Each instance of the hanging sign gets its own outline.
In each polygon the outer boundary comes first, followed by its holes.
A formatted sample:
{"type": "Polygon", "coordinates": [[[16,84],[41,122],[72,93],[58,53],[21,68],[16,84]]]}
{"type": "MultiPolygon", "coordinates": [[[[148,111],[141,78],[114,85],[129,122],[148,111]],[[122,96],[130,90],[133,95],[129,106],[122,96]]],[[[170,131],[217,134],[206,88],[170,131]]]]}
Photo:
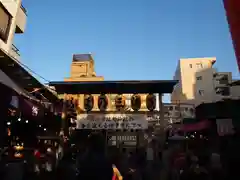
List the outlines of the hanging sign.
{"type": "Polygon", "coordinates": [[[95,115],[81,114],[77,116],[77,122],[76,120],[77,125],[77,129],[146,129],[148,128],[148,124],[147,119],[146,121],[147,116],[142,114],[138,115],[134,114],[121,115],[121,114],[118,115],[116,114],[108,116],[109,115],[95,115]]]}
{"type": "Polygon", "coordinates": [[[33,106],[32,107],[32,115],[34,116],[38,116],[39,109],[37,108],[39,107],[33,106]]]}
{"type": "Polygon", "coordinates": [[[18,96],[12,96],[11,102],[10,103],[13,107],[18,108],[19,106],[19,100],[18,96]]]}
{"type": "Polygon", "coordinates": [[[111,135],[113,136],[108,136],[108,144],[112,146],[117,146],[115,145],[120,144],[124,146],[136,146],[137,144],[137,135],[111,135]]]}
{"type": "Polygon", "coordinates": [[[93,108],[94,104],[94,100],[92,95],[84,95],[84,107],[86,111],[91,111],[93,108]]]}
{"type": "Polygon", "coordinates": [[[156,96],[153,94],[149,94],[148,96],[147,94],[146,101],[146,105],[148,110],[151,111],[155,110],[156,106],[156,96]]]}
{"type": "Polygon", "coordinates": [[[141,107],[141,99],[140,95],[136,94],[134,94],[131,98],[131,106],[134,111],[138,111],[141,107]]]}
{"type": "Polygon", "coordinates": [[[100,111],[106,111],[106,110],[108,106],[108,100],[106,95],[105,94],[101,94],[98,98],[98,107],[100,111]]]}
{"type": "Polygon", "coordinates": [[[125,99],[126,98],[122,95],[120,94],[116,96],[115,101],[115,106],[117,110],[120,110],[124,108],[126,104],[125,99]]]}

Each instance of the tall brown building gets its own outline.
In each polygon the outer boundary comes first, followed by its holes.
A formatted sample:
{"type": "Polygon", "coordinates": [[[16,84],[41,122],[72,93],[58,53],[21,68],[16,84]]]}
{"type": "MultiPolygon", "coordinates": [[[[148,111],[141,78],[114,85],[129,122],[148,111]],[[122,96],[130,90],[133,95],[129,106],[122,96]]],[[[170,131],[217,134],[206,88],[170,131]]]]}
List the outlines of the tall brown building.
{"type": "MultiPolygon", "coordinates": [[[[104,77],[102,76],[97,76],[95,71],[94,60],[91,54],[74,54],[72,60],[71,66],[70,77],[64,79],[65,82],[71,82],[78,81],[76,82],[87,81],[104,81],[104,77]]],[[[115,109],[115,100],[116,94],[107,94],[108,100],[108,111],[114,111],[115,109]]],[[[75,98],[73,99],[78,99],[79,108],[83,110],[84,110],[84,94],[77,94],[72,95],[68,95],[75,98]]],[[[141,94],[141,100],[142,104],[140,110],[143,111],[147,110],[146,105],[146,98],[147,94],[141,94]]],[[[94,104],[93,111],[97,111],[99,110],[98,105],[98,98],[99,94],[92,94],[94,98],[94,104]]],[[[130,108],[131,102],[131,94],[125,94],[126,102],[126,107],[130,108]]]]}
{"type": "Polygon", "coordinates": [[[236,57],[239,70],[240,72],[240,0],[223,0],[227,18],[231,34],[236,57]]]}

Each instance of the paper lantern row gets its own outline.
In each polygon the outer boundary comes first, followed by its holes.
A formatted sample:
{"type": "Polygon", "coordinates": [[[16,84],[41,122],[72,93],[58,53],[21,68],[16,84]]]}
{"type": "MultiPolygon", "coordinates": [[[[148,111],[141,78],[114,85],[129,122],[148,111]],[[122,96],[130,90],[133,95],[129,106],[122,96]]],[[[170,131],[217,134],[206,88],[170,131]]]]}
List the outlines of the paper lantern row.
{"type": "MultiPolygon", "coordinates": [[[[124,95],[120,94],[118,94],[115,98],[115,106],[116,110],[121,110],[125,108],[126,106],[126,99],[124,95]]],[[[131,98],[131,108],[135,111],[139,111],[139,110],[141,107],[141,96],[138,94],[134,94],[131,98]]],[[[148,94],[146,98],[146,104],[147,108],[149,111],[153,111],[156,107],[156,96],[153,94],[148,94]]],[[[108,99],[106,95],[104,94],[103,94],[98,97],[98,107],[100,111],[106,111],[107,108],[109,103],[108,104],[108,99]]],[[[86,111],[90,111],[93,109],[94,103],[94,99],[92,95],[90,94],[84,96],[84,108],[86,111]]]]}

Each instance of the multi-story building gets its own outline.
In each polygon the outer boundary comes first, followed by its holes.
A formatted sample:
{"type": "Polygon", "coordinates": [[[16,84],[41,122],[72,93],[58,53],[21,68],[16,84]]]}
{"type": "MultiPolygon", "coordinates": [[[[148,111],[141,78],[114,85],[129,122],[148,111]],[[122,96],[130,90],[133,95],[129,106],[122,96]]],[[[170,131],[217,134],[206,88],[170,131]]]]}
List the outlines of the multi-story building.
{"type": "Polygon", "coordinates": [[[238,0],[223,0],[225,11],[226,9],[226,14],[230,30],[231,34],[236,57],[239,70],[240,70],[240,1],[238,0]]]}
{"type": "Polygon", "coordinates": [[[0,0],[0,56],[1,54],[2,53],[7,54],[19,60],[20,56],[19,51],[13,44],[13,41],[15,33],[24,33],[26,24],[26,21],[27,17],[25,8],[22,5],[22,0],[0,0]]]}
{"type": "MultiPolygon", "coordinates": [[[[71,68],[70,77],[64,79],[65,82],[75,82],[73,81],[79,82],[100,81],[104,81],[104,77],[102,76],[97,76],[95,71],[94,60],[91,54],[87,54],[74,54],[72,60],[71,68]]],[[[115,102],[116,94],[107,94],[108,100],[108,111],[114,111],[115,109],[115,102]]],[[[84,110],[84,94],[79,94],[75,95],[68,95],[78,100],[79,108],[83,110],[84,110]]],[[[147,110],[146,103],[146,98],[147,94],[140,94],[141,98],[141,103],[142,103],[140,111],[144,111],[147,110]]],[[[130,105],[131,107],[131,98],[132,94],[124,94],[126,106],[127,110],[131,110],[130,105]]],[[[92,94],[92,95],[94,99],[94,104],[93,111],[97,111],[99,110],[98,105],[98,98],[99,94],[92,94]]]]}
{"type": "Polygon", "coordinates": [[[196,58],[180,59],[174,76],[174,80],[178,80],[179,82],[175,87],[173,92],[171,96],[171,101],[174,103],[187,103],[191,104],[198,105],[204,102],[214,102],[222,99],[225,97],[229,98],[231,94],[231,90],[228,84],[232,82],[232,74],[229,72],[219,72],[212,66],[216,61],[216,57],[211,57],[207,58],[196,58]]]}

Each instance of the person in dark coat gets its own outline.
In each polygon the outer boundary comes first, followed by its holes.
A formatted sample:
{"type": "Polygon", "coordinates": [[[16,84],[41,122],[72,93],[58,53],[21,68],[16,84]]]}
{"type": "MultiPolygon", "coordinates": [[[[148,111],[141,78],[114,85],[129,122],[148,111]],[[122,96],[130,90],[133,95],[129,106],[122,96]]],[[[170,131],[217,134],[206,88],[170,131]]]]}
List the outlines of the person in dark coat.
{"type": "Polygon", "coordinates": [[[78,179],[81,180],[92,180],[101,179],[108,180],[112,180],[113,174],[113,170],[111,162],[108,159],[105,154],[105,138],[100,134],[92,134],[88,139],[88,146],[86,156],[78,163],[80,167],[79,168],[79,172],[78,179]]]}

